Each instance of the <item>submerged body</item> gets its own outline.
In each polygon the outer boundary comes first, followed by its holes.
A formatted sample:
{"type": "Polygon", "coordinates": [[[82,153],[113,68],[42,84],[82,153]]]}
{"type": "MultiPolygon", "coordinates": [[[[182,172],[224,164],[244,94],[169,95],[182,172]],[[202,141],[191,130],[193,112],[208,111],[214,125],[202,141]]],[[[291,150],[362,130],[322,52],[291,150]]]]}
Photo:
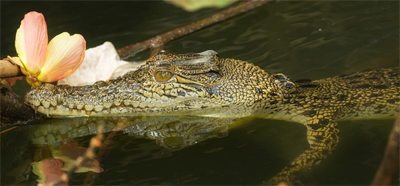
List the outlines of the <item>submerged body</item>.
{"type": "MultiPolygon", "coordinates": [[[[394,111],[399,103],[399,68],[378,69],[314,81],[308,80],[300,80],[292,82],[283,74],[276,74],[270,75],[258,67],[243,61],[230,59],[219,59],[217,53],[213,51],[206,51],[199,54],[192,54],[174,55],[162,52],[150,59],[136,71],[130,72],[116,79],[106,82],[100,81],[92,85],[78,87],[45,85],[33,90],[26,95],[26,102],[39,112],[52,116],[103,116],[134,115],[172,115],[186,113],[192,115],[210,115],[226,117],[241,117],[260,112],[264,109],[281,110],[288,110],[288,114],[312,115],[315,108],[325,108],[330,112],[334,112],[335,118],[357,118],[393,116],[394,111]],[[238,107],[245,111],[234,112],[238,107]],[[309,114],[303,114],[299,111],[307,112],[309,114]],[[236,109],[230,109],[226,107],[233,107],[236,109]]],[[[276,117],[268,113],[266,117],[276,117]]]]}
{"type": "Polygon", "coordinates": [[[114,80],[97,82],[93,85],[78,87],[45,85],[33,90],[26,95],[26,102],[39,112],[52,116],[113,116],[136,115],[160,115],[164,116],[183,115],[191,115],[213,117],[235,118],[251,116],[292,121],[300,123],[306,126],[310,148],[302,154],[270,181],[274,183],[281,181],[293,181],[296,176],[322,159],[333,150],[338,141],[337,121],[347,119],[386,118],[394,117],[398,111],[400,95],[399,78],[399,67],[378,69],[314,81],[308,80],[300,80],[292,82],[285,74],[269,74],[258,67],[243,61],[230,59],[220,59],[215,51],[206,51],[198,54],[189,54],[175,55],[162,52],[151,58],[136,71],[130,72],[114,80]]]}

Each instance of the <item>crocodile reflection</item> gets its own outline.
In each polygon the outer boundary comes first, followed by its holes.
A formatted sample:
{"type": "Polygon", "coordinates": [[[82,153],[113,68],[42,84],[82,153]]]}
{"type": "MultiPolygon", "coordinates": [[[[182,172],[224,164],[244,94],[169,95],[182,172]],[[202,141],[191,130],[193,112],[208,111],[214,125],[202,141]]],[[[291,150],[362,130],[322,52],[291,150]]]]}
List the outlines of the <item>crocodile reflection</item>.
{"type": "MultiPolygon", "coordinates": [[[[227,135],[228,126],[233,123],[233,119],[225,118],[211,118],[199,117],[184,116],[180,117],[139,117],[129,118],[128,121],[129,125],[123,129],[123,133],[139,138],[143,138],[155,140],[158,145],[171,150],[178,150],[205,140],[211,138],[228,136],[227,135]]],[[[31,137],[33,144],[40,145],[48,144],[54,146],[58,146],[68,139],[91,135],[95,135],[97,132],[97,127],[102,126],[105,133],[115,130],[119,118],[70,118],[72,119],[62,120],[54,119],[44,124],[32,126],[30,137],[31,137]]]]}
{"type": "MultiPolygon", "coordinates": [[[[233,123],[233,119],[227,119],[192,117],[143,117],[129,118],[126,120],[128,124],[121,128],[118,124],[122,121],[121,118],[75,118],[59,120],[59,119],[50,120],[47,124],[35,125],[31,127],[30,136],[32,143],[41,148],[48,148],[51,152],[51,158],[44,158],[43,160],[33,163],[33,171],[39,178],[38,183],[49,183],[60,178],[63,171],[68,171],[76,163],[76,158],[84,154],[87,148],[78,146],[77,142],[71,142],[71,139],[96,134],[99,126],[103,127],[103,133],[121,130],[126,134],[139,138],[143,138],[155,140],[156,144],[171,150],[178,150],[205,140],[210,138],[227,136],[228,126],[233,123]]],[[[99,160],[88,160],[74,172],[81,173],[90,171],[98,173],[103,171],[99,164],[99,160]]],[[[63,186],[69,183],[62,183],[63,186]]]]}

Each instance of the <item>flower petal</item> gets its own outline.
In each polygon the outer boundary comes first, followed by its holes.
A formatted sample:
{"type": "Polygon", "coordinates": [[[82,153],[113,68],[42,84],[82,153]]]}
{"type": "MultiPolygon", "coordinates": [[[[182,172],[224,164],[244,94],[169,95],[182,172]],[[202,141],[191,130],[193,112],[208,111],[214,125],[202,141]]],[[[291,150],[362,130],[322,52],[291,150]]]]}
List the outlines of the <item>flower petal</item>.
{"type": "Polygon", "coordinates": [[[73,73],[81,64],[84,58],[85,53],[86,43],[85,39],[80,34],[76,34],[71,37],[68,32],[63,32],[52,39],[49,44],[46,57],[45,62],[42,69],[38,79],[43,82],[51,82],[59,80],[67,77],[73,73]]]}
{"type": "Polygon", "coordinates": [[[120,59],[115,48],[111,42],[103,42],[105,43],[96,47],[87,49],[85,52],[85,56],[84,60],[78,69],[72,74],[66,78],[59,80],[57,84],[60,85],[81,86],[86,85],[90,85],[100,80],[105,81],[118,77],[129,71],[136,70],[138,66],[144,64],[144,62],[128,62],[120,60],[120,59]]]}
{"type": "Polygon", "coordinates": [[[43,65],[46,55],[47,45],[48,41],[47,30],[47,26],[44,17],[41,13],[34,12],[27,13],[22,21],[20,26],[16,34],[15,44],[16,50],[20,59],[22,63],[28,71],[32,74],[38,73],[43,65]]]}

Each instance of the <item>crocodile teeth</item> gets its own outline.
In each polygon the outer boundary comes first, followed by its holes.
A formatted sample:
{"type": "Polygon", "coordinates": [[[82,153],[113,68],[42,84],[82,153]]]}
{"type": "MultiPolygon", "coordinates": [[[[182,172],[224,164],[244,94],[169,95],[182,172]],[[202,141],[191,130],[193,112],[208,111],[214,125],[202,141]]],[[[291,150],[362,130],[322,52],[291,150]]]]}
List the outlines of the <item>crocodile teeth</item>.
{"type": "Polygon", "coordinates": [[[61,101],[61,96],[59,95],[57,95],[57,104],[59,105],[63,104],[62,99],[61,101]]]}
{"type": "Polygon", "coordinates": [[[112,102],[107,102],[102,105],[106,108],[110,108],[112,104],[112,102]]]}
{"type": "Polygon", "coordinates": [[[35,106],[39,106],[40,105],[40,101],[36,100],[31,100],[30,102],[35,106]]]}
{"type": "Polygon", "coordinates": [[[85,104],[85,110],[88,111],[89,111],[93,110],[94,106],[92,105],[87,104],[86,106],[85,104]]]}
{"type": "Polygon", "coordinates": [[[143,101],[144,102],[141,102],[138,106],[141,108],[145,108],[147,105],[147,103],[143,101]]]}
{"type": "Polygon", "coordinates": [[[79,103],[76,105],[78,110],[81,110],[83,108],[83,104],[79,103]]]}
{"type": "Polygon", "coordinates": [[[114,105],[117,106],[119,106],[121,104],[121,100],[117,99],[114,100],[114,105]]]}
{"type": "Polygon", "coordinates": [[[101,105],[96,105],[95,107],[94,105],[94,110],[98,112],[103,110],[103,106],[101,105]]]}
{"type": "Polygon", "coordinates": [[[124,102],[124,105],[128,106],[129,104],[130,106],[132,101],[130,100],[124,100],[123,104],[124,102]]]}
{"type": "Polygon", "coordinates": [[[45,108],[49,108],[50,104],[50,102],[48,101],[43,101],[41,102],[42,104],[45,108]]]}
{"type": "Polygon", "coordinates": [[[57,101],[55,100],[51,100],[50,103],[52,106],[57,106],[57,101]]]}
{"type": "Polygon", "coordinates": [[[134,107],[138,107],[140,103],[138,102],[140,101],[132,101],[131,105],[134,107]]]}

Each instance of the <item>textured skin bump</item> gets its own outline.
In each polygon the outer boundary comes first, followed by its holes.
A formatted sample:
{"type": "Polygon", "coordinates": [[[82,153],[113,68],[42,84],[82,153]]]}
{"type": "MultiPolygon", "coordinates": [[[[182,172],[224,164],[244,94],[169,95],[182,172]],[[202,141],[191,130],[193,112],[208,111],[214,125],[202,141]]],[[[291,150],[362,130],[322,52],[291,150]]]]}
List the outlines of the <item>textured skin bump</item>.
{"type": "Polygon", "coordinates": [[[286,120],[300,123],[307,127],[307,138],[311,147],[296,158],[292,163],[271,179],[265,184],[276,184],[284,181],[293,183],[302,172],[309,169],[332,152],[339,140],[337,126],[337,121],[349,119],[392,118],[397,114],[400,102],[399,67],[377,69],[318,80],[305,80],[291,81],[289,77],[283,74],[269,74],[258,67],[244,61],[229,59],[220,59],[215,51],[206,51],[198,54],[173,54],[162,52],[147,60],[145,65],[116,79],[106,82],[100,81],[92,85],[80,87],[45,85],[32,90],[25,97],[26,102],[38,111],[51,116],[131,116],[135,115],[164,116],[181,116],[188,115],[227,118],[238,118],[252,115],[258,117],[272,119],[286,120]],[[170,79],[159,82],[154,76],[160,71],[171,73],[170,79]]]}

